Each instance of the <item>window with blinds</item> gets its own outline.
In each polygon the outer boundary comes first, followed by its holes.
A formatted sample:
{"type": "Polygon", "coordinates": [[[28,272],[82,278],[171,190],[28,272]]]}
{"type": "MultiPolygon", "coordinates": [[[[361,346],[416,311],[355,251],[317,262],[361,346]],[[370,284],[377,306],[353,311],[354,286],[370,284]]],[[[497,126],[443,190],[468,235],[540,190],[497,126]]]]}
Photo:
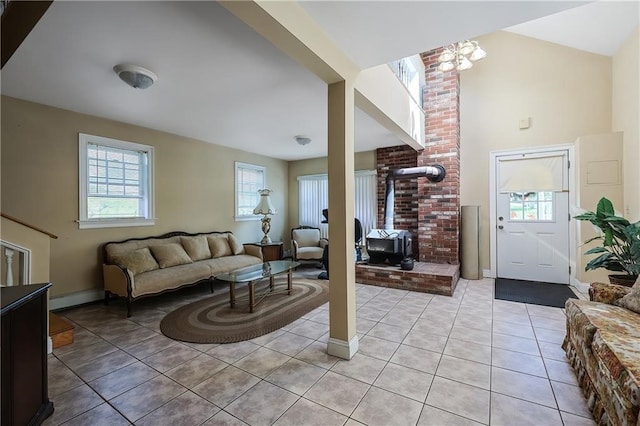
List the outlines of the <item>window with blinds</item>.
{"type": "Polygon", "coordinates": [[[80,134],[80,228],[153,225],[154,220],[153,213],[153,147],[129,142],[89,135],[80,134]]]}
{"type": "Polygon", "coordinates": [[[236,207],[235,220],[258,220],[259,216],[254,215],[253,211],[260,201],[260,197],[258,190],[265,188],[265,167],[239,162],[235,162],[235,203],[236,207]]]}
{"type": "MultiPolygon", "coordinates": [[[[311,226],[320,228],[322,238],[328,238],[328,226],[321,223],[324,218],[321,210],[328,207],[328,177],[325,173],[321,175],[298,176],[299,196],[299,225],[311,226]]],[[[355,173],[355,195],[354,216],[360,220],[363,227],[363,235],[367,235],[370,230],[376,227],[377,219],[377,183],[375,171],[361,171],[355,173]]]]}

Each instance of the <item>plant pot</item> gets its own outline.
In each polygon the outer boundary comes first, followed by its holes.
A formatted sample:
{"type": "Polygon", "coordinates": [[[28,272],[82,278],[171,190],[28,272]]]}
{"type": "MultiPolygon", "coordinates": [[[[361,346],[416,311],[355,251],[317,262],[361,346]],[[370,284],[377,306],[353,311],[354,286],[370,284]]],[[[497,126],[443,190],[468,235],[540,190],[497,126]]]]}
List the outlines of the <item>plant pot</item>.
{"type": "Polygon", "coordinates": [[[611,284],[621,285],[623,286],[632,287],[637,279],[638,277],[633,275],[621,274],[613,274],[608,276],[611,284]]]}
{"type": "Polygon", "coordinates": [[[401,270],[405,270],[409,271],[413,270],[414,266],[414,260],[410,257],[406,257],[400,262],[400,266],[401,270]]]}

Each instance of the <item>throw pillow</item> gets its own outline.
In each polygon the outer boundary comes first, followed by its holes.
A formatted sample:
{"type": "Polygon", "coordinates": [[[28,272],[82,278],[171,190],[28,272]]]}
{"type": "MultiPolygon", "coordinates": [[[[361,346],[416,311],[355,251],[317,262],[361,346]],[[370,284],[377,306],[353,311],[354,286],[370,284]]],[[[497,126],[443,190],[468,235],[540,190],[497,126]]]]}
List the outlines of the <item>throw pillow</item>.
{"type": "Polygon", "coordinates": [[[228,238],[224,234],[222,235],[208,236],[207,238],[209,246],[211,253],[211,257],[214,258],[226,256],[231,256],[233,253],[229,245],[228,238]]]}
{"type": "Polygon", "coordinates": [[[189,256],[193,261],[201,260],[211,258],[211,254],[208,242],[205,236],[193,236],[191,237],[181,237],[181,241],[182,245],[189,256]]]}
{"type": "Polygon", "coordinates": [[[615,302],[615,305],[619,306],[634,312],[640,314],[640,276],[629,293],[615,302]]]}
{"type": "Polygon", "coordinates": [[[150,253],[149,249],[147,247],[139,249],[120,255],[114,256],[113,263],[126,268],[134,275],[149,271],[158,269],[159,265],[150,253]]]}
{"type": "Polygon", "coordinates": [[[151,251],[158,262],[160,268],[165,268],[178,265],[192,263],[191,259],[180,244],[174,243],[159,245],[150,247],[151,251]]]}
{"type": "Polygon", "coordinates": [[[244,254],[244,245],[241,243],[239,241],[233,234],[227,234],[230,247],[234,255],[244,254]]]}

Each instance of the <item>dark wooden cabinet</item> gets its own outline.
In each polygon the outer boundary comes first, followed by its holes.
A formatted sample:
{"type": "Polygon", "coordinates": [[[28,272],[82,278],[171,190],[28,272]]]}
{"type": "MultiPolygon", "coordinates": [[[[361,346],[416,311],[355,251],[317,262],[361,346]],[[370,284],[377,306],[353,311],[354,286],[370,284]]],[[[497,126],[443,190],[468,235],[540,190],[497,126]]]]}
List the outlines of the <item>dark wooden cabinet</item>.
{"type": "Polygon", "coordinates": [[[4,287],[0,288],[1,306],[1,406],[2,414],[1,425],[40,425],[53,411],[53,404],[48,397],[47,362],[47,313],[47,292],[51,283],[4,287]]]}
{"type": "Polygon", "coordinates": [[[283,242],[274,242],[272,243],[265,243],[267,244],[259,243],[252,244],[261,247],[264,262],[270,261],[281,260],[283,259],[283,242]]]}

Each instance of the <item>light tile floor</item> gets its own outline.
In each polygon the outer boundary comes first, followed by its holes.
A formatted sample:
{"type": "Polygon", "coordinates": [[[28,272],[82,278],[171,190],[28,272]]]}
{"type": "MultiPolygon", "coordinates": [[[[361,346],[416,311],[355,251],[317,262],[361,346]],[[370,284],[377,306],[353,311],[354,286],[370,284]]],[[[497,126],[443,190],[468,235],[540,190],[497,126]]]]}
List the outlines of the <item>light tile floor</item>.
{"type": "MultiPolygon", "coordinates": [[[[593,425],[589,411],[560,345],[564,336],[564,314],[562,309],[493,300],[493,280],[468,281],[461,278],[453,298],[357,284],[357,329],[361,348],[350,362],[327,355],[328,305],[322,306],[282,329],[251,341],[222,345],[198,345],[173,341],[160,334],[159,323],[165,314],[179,306],[209,295],[207,285],[141,301],[135,305],[133,318],[126,319],[122,303],[88,305],[61,313],[76,324],[74,344],[57,349],[49,358],[49,395],[55,405],[55,412],[44,424],[87,425],[279,425],[593,425]]],[[[307,276],[318,274],[307,270],[307,276]]]]}

